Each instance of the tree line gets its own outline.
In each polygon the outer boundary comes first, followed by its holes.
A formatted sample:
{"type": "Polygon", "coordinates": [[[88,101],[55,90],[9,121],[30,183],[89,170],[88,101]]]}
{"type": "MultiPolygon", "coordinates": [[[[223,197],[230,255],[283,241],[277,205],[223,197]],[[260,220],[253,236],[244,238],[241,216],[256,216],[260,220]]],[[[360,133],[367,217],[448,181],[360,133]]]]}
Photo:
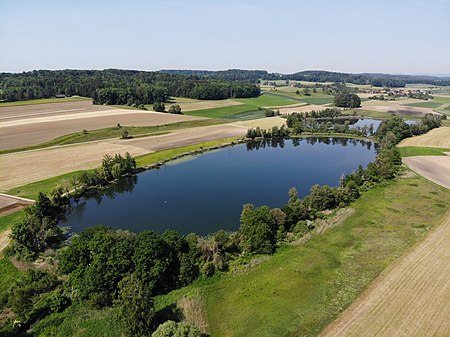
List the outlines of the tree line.
{"type": "Polygon", "coordinates": [[[56,71],[44,70],[38,70],[20,73],[0,73],[0,100],[9,101],[15,101],[53,97],[58,94],[69,96],[77,95],[92,98],[95,104],[105,104],[132,105],[151,104],[155,102],[164,102],[171,96],[210,100],[232,98],[259,97],[260,91],[257,85],[244,81],[231,81],[184,75],[167,74],[162,72],[153,72],[111,69],[106,70],[60,70],[56,71]]]}

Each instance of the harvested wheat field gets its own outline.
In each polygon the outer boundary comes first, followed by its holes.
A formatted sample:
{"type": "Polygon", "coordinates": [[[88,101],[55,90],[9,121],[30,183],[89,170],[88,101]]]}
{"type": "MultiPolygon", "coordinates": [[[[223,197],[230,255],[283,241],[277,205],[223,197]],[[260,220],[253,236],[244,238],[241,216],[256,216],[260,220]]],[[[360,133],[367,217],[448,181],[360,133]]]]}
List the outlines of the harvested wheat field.
{"type": "Polygon", "coordinates": [[[432,130],[422,135],[409,138],[405,139],[398,145],[399,147],[412,146],[434,147],[443,148],[450,148],[450,127],[441,127],[432,130]]]}
{"type": "Polygon", "coordinates": [[[157,151],[199,143],[206,141],[223,139],[233,137],[241,137],[245,135],[247,128],[245,127],[227,124],[197,128],[185,129],[162,135],[125,140],[117,140],[102,141],[76,145],[22,152],[0,155],[0,190],[7,190],[14,187],[78,170],[99,167],[103,156],[107,154],[112,155],[119,153],[123,154],[129,152],[133,157],[157,151]]]}
{"type": "Polygon", "coordinates": [[[182,111],[189,111],[209,109],[225,107],[230,106],[241,105],[242,103],[230,99],[218,100],[212,100],[204,101],[193,99],[176,97],[172,103],[166,103],[166,108],[173,104],[177,104],[181,106],[182,111]]]}
{"type": "Polygon", "coordinates": [[[245,121],[241,121],[233,123],[232,125],[234,125],[247,128],[254,128],[259,127],[262,129],[269,129],[275,126],[281,127],[282,125],[286,126],[286,120],[285,118],[277,117],[270,117],[268,118],[258,119],[245,121]]]}
{"type": "Polygon", "coordinates": [[[318,105],[310,104],[304,103],[306,104],[296,104],[279,108],[280,113],[283,114],[290,114],[296,112],[298,113],[316,110],[322,110],[326,108],[326,106],[322,105],[318,105]]]}
{"type": "Polygon", "coordinates": [[[450,212],[447,213],[441,224],[422,241],[415,246],[408,254],[395,263],[376,280],[357,301],[352,304],[338,319],[325,329],[320,337],[331,336],[384,336],[388,337],[401,336],[409,337],[444,336],[450,336],[450,262],[450,212]]]}
{"type": "Polygon", "coordinates": [[[403,105],[401,104],[406,104],[408,101],[405,100],[397,102],[398,101],[385,101],[371,100],[362,102],[361,106],[363,109],[394,114],[398,114],[408,116],[417,117],[421,117],[428,113],[438,114],[432,110],[434,109],[428,108],[412,107],[403,105]]]}
{"type": "Polygon", "coordinates": [[[70,133],[79,132],[116,126],[117,124],[139,126],[150,126],[202,119],[199,117],[159,113],[141,110],[131,110],[92,105],[89,100],[72,102],[6,107],[0,108],[0,149],[9,149],[39,144],[70,133]]]}
{"type": "Polygon", "coordinates": [[[450,156],[415,156],[411,157],[407,157],[402,159],[405,164],[411,169],[417,173],[430,180],[449,189],[450,189],[450,156]]]}

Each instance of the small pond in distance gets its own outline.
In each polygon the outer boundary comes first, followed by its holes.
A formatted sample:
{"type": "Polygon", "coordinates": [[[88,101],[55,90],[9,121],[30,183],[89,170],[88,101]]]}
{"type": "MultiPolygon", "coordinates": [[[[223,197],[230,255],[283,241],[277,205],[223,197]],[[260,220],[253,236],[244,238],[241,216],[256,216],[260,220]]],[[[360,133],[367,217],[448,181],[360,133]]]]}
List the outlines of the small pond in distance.
{"type": "Polygon", "coordinates": [[[203,235],[214,232],[220,229],[235,230],[239,228],[239,219],[243,204],[250,203],[260,206],[280,207],[287,202],[289,187],[296,187],[302,197],[306,195],[313,184],[336,186],[342,173],[350,173],[360,165],[365,166],[375,158],[376,153],[373,143],[349,139],[309,138],[310,139],[273,141],[258,143],[242,144],[207,153],[141,173],[114,186],[73,203],[73,207],[66,220],[61,225],[70,226],[74,232],[99,224],[110,226],[116,229],[126,229],[136,232],[147,229],[161,233],[168,228],[174,229],[183,234],[193,232],[203,235]]]}

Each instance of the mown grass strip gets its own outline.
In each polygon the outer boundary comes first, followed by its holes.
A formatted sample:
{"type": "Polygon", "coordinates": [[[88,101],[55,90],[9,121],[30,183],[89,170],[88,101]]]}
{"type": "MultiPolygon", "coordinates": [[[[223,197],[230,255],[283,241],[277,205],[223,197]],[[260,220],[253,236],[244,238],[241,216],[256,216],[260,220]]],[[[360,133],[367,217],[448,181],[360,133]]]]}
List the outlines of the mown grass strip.
{"type": "Polygon", "coordinates": [[[65,98],[55,98],[39,99],[22,101],[6,102],[2,102],[0,103],[0,107],[9,107],[14,106],[31,105],[41,104],[54,103],[59,103],[76,101],[87,100],[91,100],[91,98],[79,97],[67,97],[65,98]]]}
{"type": "Polygon", "coordinates": [[[447,154],[443,152],[450,152],[450,149],[440,148],[426,147],[422,147],[408,146],[406,147],[398,147],[398,149],[402,157],[419,156],[446,156],[447,154]]]}

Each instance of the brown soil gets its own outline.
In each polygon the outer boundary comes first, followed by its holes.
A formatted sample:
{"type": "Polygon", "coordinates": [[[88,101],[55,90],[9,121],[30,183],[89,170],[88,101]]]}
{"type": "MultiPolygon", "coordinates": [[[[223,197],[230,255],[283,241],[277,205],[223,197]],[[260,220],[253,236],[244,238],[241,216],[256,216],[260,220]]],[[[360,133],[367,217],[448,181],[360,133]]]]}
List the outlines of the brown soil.
{"type": "Polygon", "coordinates": [[[439,336],[450,336],[450,262],[450,212],[448,212],[441,225],[432,232],[401,259],[378,277],[375,281],[358,300],[351,305],[338,319],[325,329],[320,337],[331,336],[384,336],[388,337],[401,336],[416,337],[439,336]]]}
{"type": "Polygon", "coordinates": [[[450,189],[450,156],[416,156],[410,157],[403,158],[403,162],[410,168],[415,172],[432,181],[440,185],[450,189]]]}
{"type": "Polygon", "coordinates": [[[376,101],[370,100],[372,101],[366,101],[361,104],[363,109],[375,111],[401,115],[406,116],[417,117],[421,117],[428,113],[437,114],[430,108],[411,107],[407,106],[401,104],[407,104],[407,101],[376,101]]]}
{"type": "Polygon", "coordinates": [[[136,110],[118,109],[109,107],[92,105],[89,101],[72,102],[32,105],[28,106],[6,107],[0,108],[0,149],[8,149],[33,145],[49,141],[57,137],[72,133],[115,126],[119,123],[123,125],[148,126],[202,119],[198,117],[136,110]]]}
{"type": "Polygon", "coordinates": [[[9,197],[5,195],[0,195],[0,216],[4,216],[18,211],[25,208],[31,204],[32,202],[30,201],[18,199],[13,197],[9,197]]]}

